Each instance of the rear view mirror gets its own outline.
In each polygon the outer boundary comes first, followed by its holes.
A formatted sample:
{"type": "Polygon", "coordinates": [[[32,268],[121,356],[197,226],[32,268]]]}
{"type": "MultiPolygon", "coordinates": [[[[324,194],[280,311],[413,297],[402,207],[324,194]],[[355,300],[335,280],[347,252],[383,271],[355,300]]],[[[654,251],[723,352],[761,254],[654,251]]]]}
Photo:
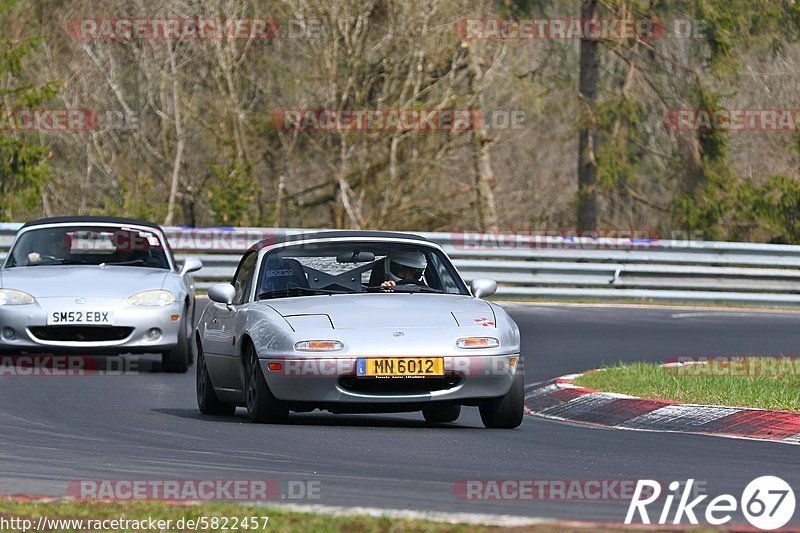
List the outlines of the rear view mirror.
{"type": "Polygon", "coordinates": [[[337,255],[336,260],[339,263],[352,263],[371,262],[375,260],[375,254],[371,252],[362,252],[357,250],[352,252],[348,252],[337,255]]]}

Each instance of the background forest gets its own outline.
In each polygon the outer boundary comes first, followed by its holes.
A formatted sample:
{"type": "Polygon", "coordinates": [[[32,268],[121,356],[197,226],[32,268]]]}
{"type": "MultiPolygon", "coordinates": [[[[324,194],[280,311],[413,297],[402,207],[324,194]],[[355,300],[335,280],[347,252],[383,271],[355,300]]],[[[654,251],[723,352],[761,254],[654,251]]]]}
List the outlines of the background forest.
{"type": "Polygon", "coordinates": [[[21,221],[50,214],[103,214],[141,217],[165,224],[193,225],[374,228],[404,230],[650,229],[660,232],[701,231],[705,239],[800,243],[800,132],[796,131],[736,131],[670,128],[664,121],[672,109],[800,109],[800,7],[792,0],[505,0],[183,0],[167,2],[146,0],[0,0],[0,221],[21,221]],[[287,109],[365,110],[386,109],[480,110],[487,115],[524,112],[522,128],[488,127],[462,131],[287,131],[275,126],[274,112],[287,109]],[[667,33],[658,39],[582,39],[498,40],[465,38],[456,21],[475,18],[663,20],[667,33]],[[274,19],[281,30],[272,39],[82,39],[75,36],[75,20],[121,18],[210,19],[274,19]],[[88,109],[100,118],[94,128],[75,131],[21,131],[7,119],[18,109],[88,109]],[[675,21],[690,21],[701,30],[688,37],[669,33],[675,21]]]}

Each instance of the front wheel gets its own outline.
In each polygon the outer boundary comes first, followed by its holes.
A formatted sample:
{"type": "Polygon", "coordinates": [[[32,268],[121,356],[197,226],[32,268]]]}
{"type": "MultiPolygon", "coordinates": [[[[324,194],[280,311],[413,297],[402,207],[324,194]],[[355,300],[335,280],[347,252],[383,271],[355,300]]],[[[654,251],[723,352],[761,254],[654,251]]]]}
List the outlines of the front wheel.
{"type": "Polygon", "coordinates": [[[252,344],[248,344],[245,354],[246,405],[249,417],[253,422],[264,423],[284,423],[288,418],[289,411],[285,404],[277,399],[271,392],[262,373],[255,348],[252,344]]]}
{"type": "Polygon", "coordinates": [[[170,373],[186,373],[190,364],[190,344],[183,322],[178,336],[178,343],[172,350],[162,353],[162,371],[170,373]]]}
{"type": "Polygon", "coordinates": [[[234,414],[236,408],[234,404],[220,401],[217,397],[212,384],[205,362],[202,347],[198,340],[197,357],[196,382],[197,401],[200,412],[205,415],[219,415],[230,416],[234,414]]]}
{"type": "Polygon", "coordinates": [[[522,422],[524,414],[524,376],[522,370],[518,369],[514,376],[511,387],[506,395],[488,400],[483,401],[479,408],[482,421],[486,428],[493,428],[512,429],[518,427],[522,422]]]}

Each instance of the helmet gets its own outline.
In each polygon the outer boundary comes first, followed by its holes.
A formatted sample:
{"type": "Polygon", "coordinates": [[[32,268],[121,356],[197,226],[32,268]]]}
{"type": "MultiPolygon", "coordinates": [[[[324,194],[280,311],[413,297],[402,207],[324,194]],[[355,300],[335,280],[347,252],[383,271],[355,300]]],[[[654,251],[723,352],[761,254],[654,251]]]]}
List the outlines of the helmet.
{"type": "Polygon", "coordinates": [[[402,281],[418,281],[422,276],[427,266],[427,261],[424,254],[418,251],[409,251],[407,252],[392,252],[387,255],[384,262],[384,267],[387,280],[392,280],[398,283],[402,281]],[[412,273],[406,277],[400,276],[401,270],[412,273]]]}

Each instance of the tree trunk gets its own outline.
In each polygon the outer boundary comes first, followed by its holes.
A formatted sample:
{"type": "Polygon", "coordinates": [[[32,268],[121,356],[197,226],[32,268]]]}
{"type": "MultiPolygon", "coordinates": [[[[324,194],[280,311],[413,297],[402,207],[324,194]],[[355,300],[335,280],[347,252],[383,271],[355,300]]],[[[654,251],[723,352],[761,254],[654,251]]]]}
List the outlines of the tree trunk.
{"type": "MultiPolygon", "coordinates": [[[[599,64],[599,40],[583,39],[580,45],[579,97],[585,108],[585,113],[582,118],[579,131],[578,193],[577,225],[579,230],[595,230],[597,225],[597,170],[596,153],[598,140],[595,113],[598,90],[599,64]]],[[[598,0],[583,0],[581,14],[583,20],[596,18],[598,0]]]]}
{"type": "Polygon", "coordinates": [[[172,84],[172,97],[174,109],[174,123],[176,135],[176,148],[171,179],[167,213],[164,221],[164,225],[170,225],[174,223],[174,214],[178,190],[179,179],[185,145],[185,137],[183,129],[180,106],[178,85],[179,83],[176,62],[175,51],[168,40],[167,43],[170,65],[170,72],[172,84]]]}
{"type": "Polygon", "coordinates": [[[286,192],[286,173],[282,172],[279,176],[275,203],[275,214],[273,226],[276,227],[283,227],[285,214],[286,192]]]}
{"type": "Polygon", "coordinates": [[[473,132],[473,153],[476,181],[476,200],[478,208],[480,231],[485,232],[495,232],[499,231],[495,197],[493,188],[495,182],[491,164],[490,141],[485,128],[473,132]]]}
{"type": "MultiPolygon", "coordinates": [[[[483,232],[497,232],[499,229],[494,191],[495,181],[491,163],[491,144],[492,140],[487,131],[485,119],[476,124],[473,120],[472,124],[475,128],[472,133],[473,163],[475,175],[475,191],[479,230],[483,232]]],[[[484,101],[482,90],[479,86],[483,78],[479,55],[470,47],[468,51],[469,56],[469,90],[476,98],[477,105],[473,106],[477,112],[482,113],[484,109],[484,101]]]]}

